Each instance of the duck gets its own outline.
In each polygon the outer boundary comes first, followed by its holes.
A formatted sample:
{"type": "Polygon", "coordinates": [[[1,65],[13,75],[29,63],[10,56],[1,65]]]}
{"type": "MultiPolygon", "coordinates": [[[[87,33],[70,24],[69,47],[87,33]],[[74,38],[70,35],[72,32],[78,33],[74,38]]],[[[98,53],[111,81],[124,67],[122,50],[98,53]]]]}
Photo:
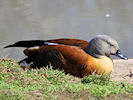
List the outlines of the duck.
{"type": "Polygon", "coordinates": [[[121,52],[118,44],[116,40],[109,36],[105,35],[97,35],[88,42],[89,41],[86,41],[78,39],[73,39],[65,38],[61,39],[45,40],[29,40],[19,41],[13,44],[6,46],[5,47],[5,48],[14,47],[25,47],[24,53],[27,57],[19,62],[20,65],[25,63],[30,64],[30,67],[33,68],[39,68],[44,67],[50,64],[53,66],[53,69],[57,69],[62,70],[67,74],[82,78],[82,77],[90,75],[94,73],[97,74],[102,75],[102,74],[106,75],[110,75],[113,69],[114,65],[111,55],[114,55],[124,60],[128,60],[128,58],[124,55],[121,52]]]}

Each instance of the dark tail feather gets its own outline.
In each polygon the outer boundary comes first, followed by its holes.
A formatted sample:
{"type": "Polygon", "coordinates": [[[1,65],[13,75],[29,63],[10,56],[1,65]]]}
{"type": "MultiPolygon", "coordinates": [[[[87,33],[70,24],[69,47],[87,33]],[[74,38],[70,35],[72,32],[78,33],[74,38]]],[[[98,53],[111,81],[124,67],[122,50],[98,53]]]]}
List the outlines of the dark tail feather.
{"type": "Polygon", "coordinates": [[[16,47],[14,44],[13,45],[9,45],[4,47],[4,48],[15,47],[16,47]]]}
{"type": "Polygon", "coordinates": [[[42,40],[27,40],[25,41],[19,41],[14,44],[9,45],[4,47],[4,48],[15,47],[26,47],[27,48],[37,46],[45,45],[45,43],[43,43],[48,41],[42,40]]]}

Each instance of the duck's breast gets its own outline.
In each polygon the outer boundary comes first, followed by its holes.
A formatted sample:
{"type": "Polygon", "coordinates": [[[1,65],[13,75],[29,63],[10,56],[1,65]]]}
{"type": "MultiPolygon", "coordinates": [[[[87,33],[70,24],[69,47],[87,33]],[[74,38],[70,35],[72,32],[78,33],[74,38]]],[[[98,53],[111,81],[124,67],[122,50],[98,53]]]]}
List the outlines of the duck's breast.
{"type": "Polygon", "coordinates": [[[114,65],[112,59],[110,57],[98,58],[93,57],[89,55],[88,56],[88,61],[87,66],[87,70],[91,71],[91,73],[103,74],[107,75],[110,74],[112,70],[114,65]]]}

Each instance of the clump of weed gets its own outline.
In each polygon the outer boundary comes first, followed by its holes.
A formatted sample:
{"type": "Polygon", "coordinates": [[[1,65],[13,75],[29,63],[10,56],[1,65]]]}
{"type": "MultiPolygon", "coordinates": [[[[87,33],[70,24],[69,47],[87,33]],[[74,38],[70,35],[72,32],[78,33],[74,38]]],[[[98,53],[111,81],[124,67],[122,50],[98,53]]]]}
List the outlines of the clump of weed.
{"type": "Polygon", "coordinates": [[[110,81],[110,76],[100,75],[89,75],[89,76],[82,79],[81,82],[85,84],[92,84],[103,85],[107,85],[110,81]]]}

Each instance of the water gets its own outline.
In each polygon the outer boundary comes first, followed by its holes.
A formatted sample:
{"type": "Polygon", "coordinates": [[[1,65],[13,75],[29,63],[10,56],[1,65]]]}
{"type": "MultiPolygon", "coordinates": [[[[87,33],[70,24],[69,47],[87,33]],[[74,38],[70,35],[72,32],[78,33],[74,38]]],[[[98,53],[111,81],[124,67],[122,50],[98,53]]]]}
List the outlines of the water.
{"type": "Polygon", "coordinates": [[[132,50],[133,48],[133,38],[132,34],[133,30],[133,0],[115,0],[117,1],[111,0],[0,0],[0,41],[1,39],[0,46],[0,57],[4,57],[6,56],[12,58],[16,60],[20,60],[26,56],[23,54],[23,48],[15,48],[3,49],[3,47],[7,45],[15,42],[20,40],[35,39],[41,39],[48,40],[46,39],[65,38],[76,38],[86,40],[88,41],[93,37],[98,34],[104,34],[109,35],[116,39],[118,42],[122,52],[130,58],[132,58],[133,56],[132,50]]]}

